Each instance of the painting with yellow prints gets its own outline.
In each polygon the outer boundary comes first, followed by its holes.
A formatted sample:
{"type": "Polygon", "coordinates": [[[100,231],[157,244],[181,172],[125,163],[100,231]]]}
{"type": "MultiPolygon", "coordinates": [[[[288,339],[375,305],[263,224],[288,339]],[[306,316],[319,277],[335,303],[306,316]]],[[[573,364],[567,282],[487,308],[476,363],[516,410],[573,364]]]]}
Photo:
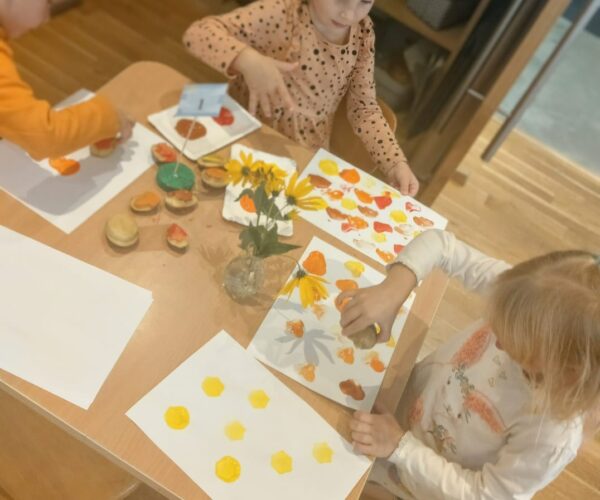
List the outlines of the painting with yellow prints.
{"type": "Polygon", "coordinates": [[[367,457],[355,455],[348,443],[306,403],[290,390],[225,332],[223,330],[181,364],[128,411],[127,415],[163,452],[213,499],[331,500],[345,498],[371,464],[367,457]]]}
{"type": "MultiPolygon", "coordinates": [[[[306,308],[302,305],[299,290],[293,290],[290,296],[279,296],[259,328],[248,349],[258,359],[320,394],[348,407],[367,411],[371,410],[414,298],[412,294],[404,304],[393,326],[392,335],[388,342],[376,344],[373,348],[364,350],[356,347],[351,340],[341,334],[340,311],[335,302],[336,297],[344,290],[373,286],[383,281],[384,275],[351,256],[315,237],[311,241],[298,262],[309,275],[325,280],[326,298],[306,308]]],[[[294,279],[295,270],[287,281],[294,279]]]]}
{"type": "Polygon", "coordinates": [[[448,223],[446,219],[412,197],[402,195],[396,189],[321,148],[302,172],[302,178],[308,177],[315,188],[314,194],[322,196],[329,205],[326,210],[301,212],[302,217],[375,260],[384,264],[390,263],[406,244],[421,232],[434,228],[444,229],[448,223]]]}

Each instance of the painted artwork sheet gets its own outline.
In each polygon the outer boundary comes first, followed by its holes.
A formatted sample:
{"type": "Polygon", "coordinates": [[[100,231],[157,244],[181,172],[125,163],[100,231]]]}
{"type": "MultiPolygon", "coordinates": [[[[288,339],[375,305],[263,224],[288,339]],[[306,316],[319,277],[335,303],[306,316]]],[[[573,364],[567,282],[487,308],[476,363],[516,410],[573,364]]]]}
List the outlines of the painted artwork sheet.
{"type": "MultiPolygon", "coordinates": [[[[19,147],[5,140],[0,142],[0,188],[24,204],[45,219],[66,233],[70,233],[152,166],[153,162],[150,151],[152,145],[163,140],[158,136],[138,123],[133,128],[132,139],[119,146],[106,158],[93,157],[87,147],[69,154],[63,162],[45,160],[37,162],[19,147]]],[[[94,94],[86,90],[81,90],[59,104],[58,108],[63,108],[90,99],[94,94]]]]}
{"type": "Polygon", "coordinates": [[[85,409],[90,406],[108,375],[152,303],[152,295],[149,291],[4,227],[0,225],[0,275],[2,282],[0,289],[0,368],[85,409]]]}
{"type": "Polygon", "coordinates": [[[403,306],[393,326],[392,335],[387,343],[377,343],[372,349],[364,350],[356,348],[351,340],[341,334],[340,313],[335,304],[336,297],[344,290],[367,287],[380,283],[384,278],[383,274],[314,236],[299,262],[307,272],[326,279],[329,297],[307,309],[303,309],[297,289],[289,297],[281,296],[277,298],[254,337],[248,349],[256,358],[316,392],[345,406],[366,411],[371,410],[414,298],[412,294],[403,306]]]}
{"type": "Polygon", "coordinates": [[[180,365],[128,411],[127,416],[180,468],[213,499],[328,500],[345,498],[371,464],[367,457],[355,455],[347,442],[306,403],[290,390],[225,332],[223,330],[180,365]]]}
{"type": "MultiPolygon", "coordinates": [[[[226,187],[222,214],[224,219],[238,223],[247,226],[251,224],[255,225],[257,221],[257,216],[253,201],[249,197],[238,199],[245,187],[240,183],[236,185],[231,184],[226,187]]],[[[231,149],[230,158],[239,159],[242,152],[245,156],[252,155],[253,160],[260,160],[266,163],[274,163],[288,174],[288,179],[296,170],[296,162],[289,158],[274,155],[250,148],[240,144],[234,144],[231,149]]],[[[276,221],[279,236],[293,236],[293,222],[291,221],[276,221]]],[[[284,193],[281,193],[277,199],[276,204],[280,209],[284,209],[286,202],[284,193]]]]}
{"type": "Polygon", "coordinates": [[[226,94],[219,116],[215,117],[199,117],[194,125],[194,117],[176,116],[178,105],[148,116],[148,120],[164,135],[167,140],[181,150],[189,132],[190,136],[184,154],[193,161],[199,158],[238,140],[261,127],[261,123],[249,113],[231,97],[226,94]]]}
{"type": "Polygon", "coordinates": [[[366,255],[383,264],[391,263],[398,253],[416,236],[422,232],[434,228],[446,228],[447,220],[437,213],[411,197],[401,195],[399,191],[321,148],[302,172],[302,178],[309,177],[316,188],[314,195],[320,194],[327,202],[329,206],[326,210],[314,211],[301,211],[302,217],[349,245],[358,249],[366,255]]]}

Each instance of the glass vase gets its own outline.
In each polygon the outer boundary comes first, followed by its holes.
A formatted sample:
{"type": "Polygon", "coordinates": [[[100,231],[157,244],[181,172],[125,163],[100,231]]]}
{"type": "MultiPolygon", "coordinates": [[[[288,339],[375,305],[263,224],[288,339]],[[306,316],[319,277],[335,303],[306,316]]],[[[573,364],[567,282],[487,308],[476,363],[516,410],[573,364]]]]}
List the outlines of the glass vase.
{"type": "Polygon", "coordinates": [[[224,278],[224,285],[226,292],[236,301],[248,299],[257,295],[260,291],[264,282],[264,261],[250,253],[244,253],[230,261],[225,269],[224,278]]]}

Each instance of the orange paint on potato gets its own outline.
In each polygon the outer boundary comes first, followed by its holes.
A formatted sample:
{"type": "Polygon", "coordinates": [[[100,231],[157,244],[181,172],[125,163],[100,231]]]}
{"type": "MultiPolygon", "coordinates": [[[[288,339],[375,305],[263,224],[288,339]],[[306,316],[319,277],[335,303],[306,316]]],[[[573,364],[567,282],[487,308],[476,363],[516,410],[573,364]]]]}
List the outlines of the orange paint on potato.
{"type": "Polygon", "coordinates": [[[160,196],[156,192],[148,191],[134,198],[133,205],[137,208],[141,209],[154,208],[159,204],[161,200],[160,196]]]}
{"type": "Polygon", "coordinates": [[[51,159],[50,158],[49,163],[52,168],[59,172],[60,175],[67,176],[72,175],[76,173],[80,170],[80,163],[77,161],[69,158],[63,157],[51,159]]]}
{"type": "Polygon", "coordinates": [[[188,236],[187,232],[183,228],[177,224],[173,223],[168,227],[167,232],[167,239],[178,242],[182,242],[187,240],[188,236]]]}

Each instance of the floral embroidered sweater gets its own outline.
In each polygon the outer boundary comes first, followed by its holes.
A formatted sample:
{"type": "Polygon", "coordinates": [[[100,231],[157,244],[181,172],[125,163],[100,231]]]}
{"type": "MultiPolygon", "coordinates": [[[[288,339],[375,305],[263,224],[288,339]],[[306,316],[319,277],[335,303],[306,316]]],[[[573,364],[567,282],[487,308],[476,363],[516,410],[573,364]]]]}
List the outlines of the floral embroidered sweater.
{"type": "MultiPolygon", "coordinates": [[[[416,499],[527,499],[554,479],[576,455],[582,439],[582,418],[560,423],[544,414],[534,412],[532,386],[520,367],[502,350],[497,347],[494,333],[482,320],[449,341],[416,365],[402,399],[397,416],[403,428],[408,430],[387,462],[378,461],[372,478],[405,498],[407,491],[416,499]]],[[[510,267],[507,263],[488,257],[458,240],[450,233],[432,229],[418,237],[398,256],[397,261],[414,271],[420,281],[435,267],[440,267],[449,275],[462,281],[466,288],[484,294],[500,273],[510,267]]]]}

